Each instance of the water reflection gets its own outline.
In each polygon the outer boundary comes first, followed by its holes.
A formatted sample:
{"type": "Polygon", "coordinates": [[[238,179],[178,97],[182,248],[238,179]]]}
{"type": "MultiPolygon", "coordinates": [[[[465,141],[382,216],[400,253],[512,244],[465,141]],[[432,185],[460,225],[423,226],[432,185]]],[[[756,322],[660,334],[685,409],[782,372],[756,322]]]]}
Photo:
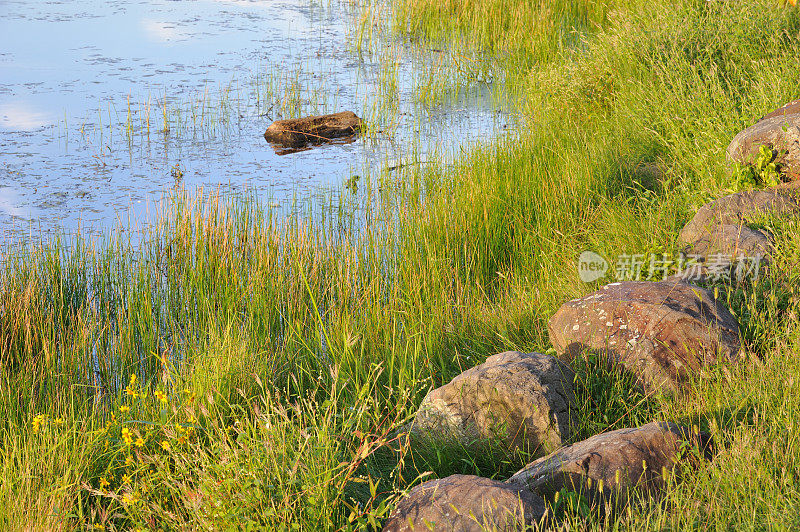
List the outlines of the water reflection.
{"type": "Polygon", "coordinates": [[[501,129],[507,120],[488,97],[471,97],[429,113],[418,108],[413,92],[415,54],[385,42],[389,55],[357,53],[353,42],[351,2],[320,2],[309,0],[224,0],[182,1],[150,0],[87,1],[11,0],[0,4],[0,232],[17,231],[20,219],[32,220],[46,232],[60,228],[95,232],[110,229],[127,216],[139,220],[147,216],[148,206],[176,187],[217,189],[230,193],[255,192],[266,201],[287,202],[321,187],[341,188],[352,174],[365,175],[388,159],[425,158],[430,149],[442,154],[458,151],[463,144],[482,142],[501,129]],[[267,126],[276,119],[344,110],[365,116],[386,133],[295,151],[275,150],[262,137],[267,126]],[[183,171],[179,184],[170,170],[178,164],[183,171]],[[396,63],[387,77],[387,56],[396,63]]]}

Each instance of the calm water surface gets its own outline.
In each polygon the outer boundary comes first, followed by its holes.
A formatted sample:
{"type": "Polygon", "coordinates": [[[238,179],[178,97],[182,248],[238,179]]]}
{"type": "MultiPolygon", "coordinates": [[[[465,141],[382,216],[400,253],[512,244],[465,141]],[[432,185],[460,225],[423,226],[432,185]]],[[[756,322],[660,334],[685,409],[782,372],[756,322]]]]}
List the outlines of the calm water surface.
{"type": "Polygon", "coordinates": [[[347,2],[302,0],[88,1],[0,0],[0,237],[57,232],[101,233],[118,226],[144,223],[155,202],[174,189],[201,187],[226,193],[256,193],[264,202],[284,204],[329,189],[340,189],[351,175],[378,170],[415,156],[425,160],[456,152],[499,133],[507,121],[490,98],[474,94],[428,110],[415,103],[414,81],[422,67],[418,53],[388,42],[377,45],[392,53],[359,53],[355,47],[352,20],[356,10],[347,2]],[[281,156],[261,137],[271,120],[292,116],[349,110],[370,117],[378,101],[394,101],[393,119],[376,120],[386,130],[374,137],[281,156]],[[387,84],[385,62],[397,61],[396,80],[387,84]]]}

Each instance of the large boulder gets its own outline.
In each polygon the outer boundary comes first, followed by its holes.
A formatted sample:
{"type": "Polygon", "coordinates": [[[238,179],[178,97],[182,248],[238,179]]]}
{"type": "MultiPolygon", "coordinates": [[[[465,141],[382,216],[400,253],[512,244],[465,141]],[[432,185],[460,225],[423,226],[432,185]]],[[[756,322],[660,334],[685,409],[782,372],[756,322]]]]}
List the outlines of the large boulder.
{"type": "Polygon", "coordinates": [[[581,493],[593,504],[609,502],[615,505],[629,501],[630,490],[637,489],[642,496],[658,496],[665,483],[665,475],[673,472],[677,466],[695,467],[705,459],[710,459],[713,451],[710,437],[706,434],[690,430],[673,423],[655,422],[636,428],[627,428],[597,435],[559,450],[529,464],[510,478],[507,483],[517,489],[526,489],[546,499],[552,500],[556,493],[563,489],[581,493]]]}
{"type": "Polygon", "coordinates": [[[776,162],[782,166],[784,173],[792,179],[800,179],[800,100],[796,100],[768,114],[751,126],[737,134],[727,148],[727,155],[731,160],[744,164],[751,163],[759,153],[759,148],[763,145],[769,146],[777,155],[776,162]]]}
{"type": "Polygon", "coordinates": [[[425,531],[429,530],[453,532],[476,532],[488,530],[505,531],[518,531],[541,521],[546,515],[545,501],[529,490],[512,486],[505,483],[468,475],[453,475],[442,479],[432,480],[415,487],[400,503],[384,525],[383,532],[425,531]]]}
{"type": "Polygon", "coordinates": [[[800,215],[800,204],[791,193],[791,188],[781,189],[748,191],[729,195],[716,200],[701,207],[690,222],[680,231],[679,240],[689,246],[687,251],[700,255],[722,254],[729,257],[767,257],[772,250],[771,236],[766,231],[749,228],[746,224],[763,215],[800,215]]]}
{"type": "Polygon", "coordinates": [[[270,125],[264,134],[266,140],[281,147],[288,148],[300,148],[309,144],[318,144],[330,141],[334,139],[353,136],[360,131],[361,119],[352,112],[345,111],[332,114],[317,116],[312,116],[296,119],[277,120],[270,125]]]}
{"type": "Polygon", "coordinates": [[[574,406],[574,373],[568,366],[554,357],[538,353],[505,352],[489,357],[485,362],[458,375],[449,383],[431,391],[424,399],[412,425],[412,434],[419,438],[432,439],[470,448],[481,447],[498,441],[508,449],[520,449],[539,457],[557,448],[570,436],[575,419],[574,406]]]}
{"type": "Polygon", "coordinates": [[[721,361],[737,360],[740,346],[738,323],[728,310],[707,290],[684,282],[662,281],[657,282],[626,282],[612,283],[589,295],[566,303],[556,312],[549,322],[550,339],[557,351],[571,360],[589,350],[604,354],[615,367],[633,374],[645,389],[667,392],[682,390],[686,382],[697,376],[703,368],[721,361]]]}

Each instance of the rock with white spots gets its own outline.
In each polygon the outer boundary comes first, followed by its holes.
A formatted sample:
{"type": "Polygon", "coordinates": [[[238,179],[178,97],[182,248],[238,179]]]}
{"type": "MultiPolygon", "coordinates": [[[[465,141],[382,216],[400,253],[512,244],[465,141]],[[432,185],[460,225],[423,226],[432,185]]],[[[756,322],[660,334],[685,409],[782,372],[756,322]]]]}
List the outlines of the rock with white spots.
{"type": "Polygon", "coordinates": [[[561,446],[563,441],[569,438],[575,421],[574,404],[574,373],[568,366],[553,356],[537,353],[504,352],[490,357],[485,362],[458,375],[449,383],[431,391],[424,399],[413,422],[411,431],[417,438],[434,439],[442,443],[452,443],[459,447],[476,448],[499,443],[509,449],[521,449],[534,456],[541,456],[561,446]]]}
{"type": "Polygon", "coordinates": [[[525,489],[550,501],[562,489],[580,493],[592,504],[603,506],[607,501],[615,505],[627,502],[631,489],[637,489],[642,496],[658,496],[665,484],[665,476],[673,473],[678,465],[692,467],[699,465],[705,459],[710,459],[713,451],[711,439],[707,434],[685,428],[673,423],[655,422],[636,428],[625,428],[602,434],[563,448],[531,463],[511,477],[506,483],[518,489],[525,489]]]}
{"type": "Polygon", "coordinates": [[[383,532],[442,531],[452,532],[507,531],[518,531],[542,522],[546,515],[546,507],[542,498],[529,490],[504,483],[470,475],[453,475],[445,478],[429,481],[415,487],[400,503],[384,525],[383,532]]]}
{"type": "Polygon", "coordinates": [[[657,282],[629,282],[613,283],[587,296],[565,303],[549,321],[550,339],[557,351],[569,360],[581,355],[588,350],[603,354],[615,368],[632,373],[645,389],[672,392],[680,390],[707,367],[720,362],[728,363],[737,360],[740,346],[738,322],[710,291],[684,282],[661,281],[657,282]]]}

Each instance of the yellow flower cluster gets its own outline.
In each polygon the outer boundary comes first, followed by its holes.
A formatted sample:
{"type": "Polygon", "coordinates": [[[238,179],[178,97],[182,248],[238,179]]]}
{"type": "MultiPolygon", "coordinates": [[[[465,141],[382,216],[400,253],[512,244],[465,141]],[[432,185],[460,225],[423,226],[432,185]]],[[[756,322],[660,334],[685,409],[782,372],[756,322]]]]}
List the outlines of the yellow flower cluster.
{"type": "MultiPolygon", "coordinates": [[[[179,453],[195,436],[197,417],[190,405],[196,401],[196,394],[189,388],[165,389],[152,391],[146,386],[140,386],[136,374],[131,374],[117,407],[111,410],[105,427],[102,431],[106,450],[113,450],[99,457],[103,462],[105,475],[97,480],[99,491],[108,496],[116,498],[126,505],[136,504],[147,497],[149,470],[145,465],[148,453],[179,453]],[[174,401],[178,403],[172,413],[175,417],[168,423],[163,408],[174,401]],[[155,413],[150,407],[159,406],[156,420],[148,421],[146,415],[155,413]]],[[[44,419],[43,415],[35,422],[37,429],[44,419]]]]}

